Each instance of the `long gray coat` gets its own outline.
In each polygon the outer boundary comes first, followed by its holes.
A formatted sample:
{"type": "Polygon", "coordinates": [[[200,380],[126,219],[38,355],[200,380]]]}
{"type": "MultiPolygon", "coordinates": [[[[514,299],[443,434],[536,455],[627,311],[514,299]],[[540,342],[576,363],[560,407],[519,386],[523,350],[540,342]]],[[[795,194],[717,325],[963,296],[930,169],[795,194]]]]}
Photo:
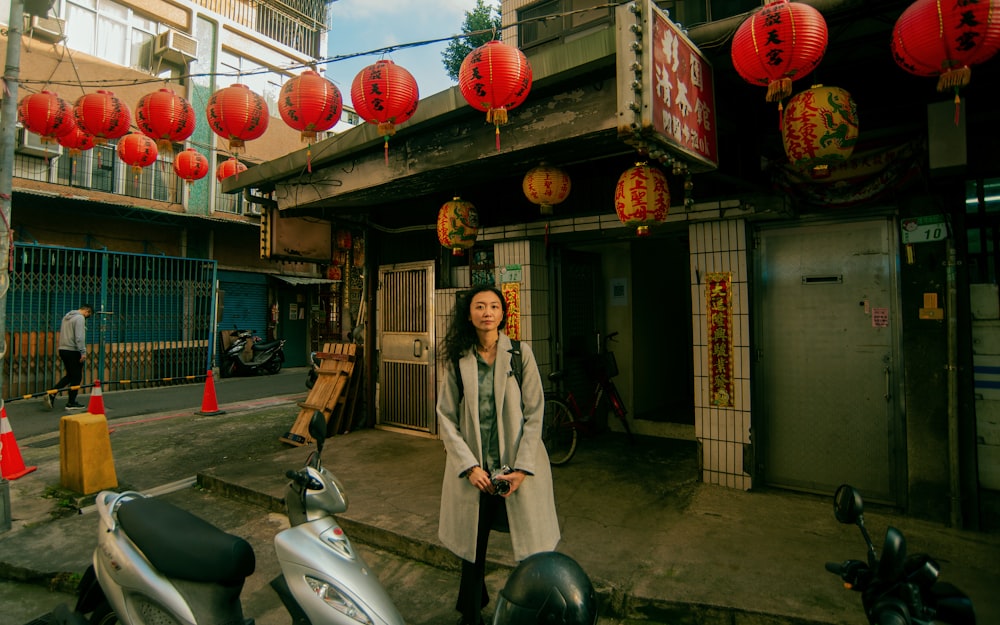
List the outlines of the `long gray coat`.
{"type": "MultiPolygon", "coordinates": [[[[501,332],[494,369],[495,402],[498,418],[501,464],[530,472],[516,492],[507,498],[506,505],[514,554],[518,561],[538,552],[554,550],[561,537],[556,513],[549,460],[541,440],[541,429],[544,406],[544,393],[538,368],[532,352],[526,343],[521,343],[523,378],[520,388],[511,371],[511,340],[501,332]]],[[[457,382],[450,365],[439,389],[436,409],[439,422],[439,432],[447,452],[441,499],[439,538],[446,547],[462,559],[475,561],[480,491],[459,475],[474,464],[484,465],[479,428],[478,397],[478,369],[475,356],[471,351],[459,360],[465,395],[459,407],[457,382]]]]}

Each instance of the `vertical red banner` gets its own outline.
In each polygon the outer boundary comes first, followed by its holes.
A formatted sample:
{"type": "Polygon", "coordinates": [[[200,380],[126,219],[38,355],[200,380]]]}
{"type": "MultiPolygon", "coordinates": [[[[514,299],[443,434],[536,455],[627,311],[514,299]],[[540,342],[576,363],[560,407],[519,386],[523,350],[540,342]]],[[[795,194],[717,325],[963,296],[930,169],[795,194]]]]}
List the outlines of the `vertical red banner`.
{"type": "Polygon", "coordinates": [[[715,406],[733,407],[733,348],[731,294],[731,273],[727,272],[707,273],[706,297],[708,321],[708,350],[710,403],[715,406]]]}
{"type": "Polygon", "coordinates": [[[507,336],[512,339],[520,340],[520,283],[514,282],[501,284],[501,291],[507,304],[507,310],[506,325],[504,331],[507,336]]]}

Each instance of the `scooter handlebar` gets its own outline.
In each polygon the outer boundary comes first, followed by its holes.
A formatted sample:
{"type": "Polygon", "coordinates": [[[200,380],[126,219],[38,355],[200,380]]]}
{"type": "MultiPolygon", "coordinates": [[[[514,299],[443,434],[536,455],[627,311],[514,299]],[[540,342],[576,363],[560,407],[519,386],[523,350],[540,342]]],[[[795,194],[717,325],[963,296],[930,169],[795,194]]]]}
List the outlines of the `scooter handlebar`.
{"type": "Polygon", "coordinates": [[[298,485],[308,490],[322,490],[324,485],[305,473],[289,470],[285,474],[288,479],[290,479],[298,485]]]}

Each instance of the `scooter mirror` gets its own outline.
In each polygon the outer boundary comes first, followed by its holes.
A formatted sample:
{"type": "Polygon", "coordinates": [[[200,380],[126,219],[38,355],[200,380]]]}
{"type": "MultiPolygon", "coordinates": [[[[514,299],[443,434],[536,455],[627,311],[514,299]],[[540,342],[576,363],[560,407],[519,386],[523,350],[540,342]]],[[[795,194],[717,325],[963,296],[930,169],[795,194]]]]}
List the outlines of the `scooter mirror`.
{"type": "Polygon", "coordinates": [[[321,453],[323,445],[325,441],[327,429],[327,422],[322,412],[317,409],[311,418],[308,429],[310,436],[316,440],[318,453],[321,453]]]}
{"type": "Polygon", "coordinates": [[[863,500],[859,491],[847,484],[842,484],[835,493],[834,498],[834,511],[836,519],[843,524],[857,524],[863,513],[863,500]]]}

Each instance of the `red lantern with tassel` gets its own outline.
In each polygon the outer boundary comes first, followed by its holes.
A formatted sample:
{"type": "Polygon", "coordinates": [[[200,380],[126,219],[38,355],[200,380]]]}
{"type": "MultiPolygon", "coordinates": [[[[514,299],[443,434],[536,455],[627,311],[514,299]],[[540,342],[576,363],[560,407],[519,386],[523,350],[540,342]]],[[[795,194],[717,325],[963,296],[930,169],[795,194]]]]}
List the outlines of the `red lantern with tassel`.
{"type": "Polygon", "coordinates": [[[206,107],[206,116],[211,130],[220,137],[229,141],[230,150],[237,151],[245,146],[245,142],[261,137],[268,127],[269,115],[267,104],[263,97],[253,92],[245,85],[237,83],[219,90],[212,94],[206,107]]]}
{"type": "Polygon", "coordinates": [[[132,118],[131,112],[125,103],[112,92],[105,90],[98,90],[97,92],[83,95],[75,102],[74,113],[76,123],[84,132],[93,136],[96,145],[104,145],[108,140],[120,138],[128,134],[132,118]]]}
{"type": "MultiPolygon", "coordinates": [[[[282,87],[279,100],[279,112],[284,122],[292,128],[300,131],[302,140],[311,143],[316,141],[318,133],[334,127],[342,116],[342,96],[340,90],[331,82],[316,72],[308,70],[289,80],[282,87]]],[[[307,170],[311,172],[311,150],[307,149],[307,170]]]]}
{"type": "Polygon", "coordinates": [[[732,61],[737,72],[743,79],[751,84],[767,87],[766,101],[779,102],[791,95],[793,81],[804,77],[816,68],[825,54],[828,41],[827,25],[821,13],[813,7],[804,3],[785,0],[777,0],[767,4],[747,18],[738,28],[733,38],[731,52],[732,61]]]}
{"type": "Polygon", "coordinates": [[[668,183],[665,175],[660,170],[643,163],[638,163],[633,167],[627,170],[620,176],[616,188],[614,201],[616,212],[620,221],[627,226],[634,226],[638,237],[650,236],[650,226],[664,222],[669,212],[670,198],[668,183]]]}
{"type": "Polygon", "coordinates": [[[247,170],[247,166],[235,158],[230,158],[220,164],[217,169],[216,174],[216,179],[220,182],[224,179],[238,174],[247,170]]]}
{"type": "Polygon", "coordinates": [[[188,148],[178,153],[173,162],[173,169],[175,173],[189,184],[206,176],[209,169],[209,162],[205,156],[193,148],[188,148]]]}
{"type": "Polygon", "coordinates": [[[42,143],[56,143],[58,139],[71,133],[76,127],[72,106],[67,102],[54,93],[44,90],[38,93],[29,95],[22,99],[18,106],[18,119],[27,130],[40,136],[42,143]]]}
{"type": "Polygon", "coordinates": [[[957,125],[960,106],[959,88],[967,85],[971,77],[971,66],[983,63],[995,55],[1000,47],[1000,0],[984,0],[977,2],[965,2],[934,0],[917,0],[902,13],[895,24],[891,44],[893,57],[900,67],[916,76],[938,76],[937,91],[953,89],[955,94],[955,121],[957,125]]]}
{"type": "Polygon", "coordinates": [[[496,40],[492,40],[470,52],[461,64],[458,77],[460,90],[466,101],[474,108],[486,112],[487,122],[496,125],[496,149],[500,149],[499,127],[508,122],[508,111],[522,104],[529,94],[532,84],[532,71],[526,57],[519,49],[496,40]]]}
{"type": "Polygon", "coordinates": [[[138,184],[138,178],[143,167],[149,166],[155,162],[158,156],[158,152],[155,140],[141,133],[134,132],[126,135],[117,143],[117,152],[120,159],[131,167],[136,184],[138,184]]]}
{"type": "Polygon", "coordinates": [[[571,185],[569,176],[559,168],[553,167],[543,162],[538,166],[528,171],[522,180],[522,189],[529,201],[540,206],[540,214],[545,215],[553,214],[553,206],[564,201],[570,193],[571,185]]]}
{"type": "Polygon", "coordinates": [[[81,152],[89,150],[93,148],[95,144],[95,140],[93,136],[83,131],[74,122],[73,129],[69,133],[58,138],[58,143],[62,146],[67,149],[70,156],[74,157],[78,156],[81,152]]]}
{"type": "Polygon", "coordinates": [[[157,141],[157,146],[159,150],[169,154],[173,153],[173,144],[183,142],[193,134],[195,127],[195,112],[189,102],[169,89],[164,88],[152,93],[144,95],[139,101],[136,108],[136,124],[139,131],[157,141]]]}
{"type": "Polygon", "coordinates": [[[352,105],[359,116],[367,122],[377,125],[379,134],[385,138],[384,147],[386,164],[388,164],[388,147],[389,137],[395,134],[397,126],[412,117],[418,107],[419,93],[417,83],[410,72],[389,60],[382,59],[365,68],[354,77],[351,91],[352,105]]]}
{"type": "Polygon", "coordinates": [[[478,214],[473,204],[456,196],[450,201],[443,204],[439,211],[437,223],[437,231],[440,244],[452,250],[452,256],[464,256],[464,251],[472,247],[478,234],[479,222],[478,214]]]}

